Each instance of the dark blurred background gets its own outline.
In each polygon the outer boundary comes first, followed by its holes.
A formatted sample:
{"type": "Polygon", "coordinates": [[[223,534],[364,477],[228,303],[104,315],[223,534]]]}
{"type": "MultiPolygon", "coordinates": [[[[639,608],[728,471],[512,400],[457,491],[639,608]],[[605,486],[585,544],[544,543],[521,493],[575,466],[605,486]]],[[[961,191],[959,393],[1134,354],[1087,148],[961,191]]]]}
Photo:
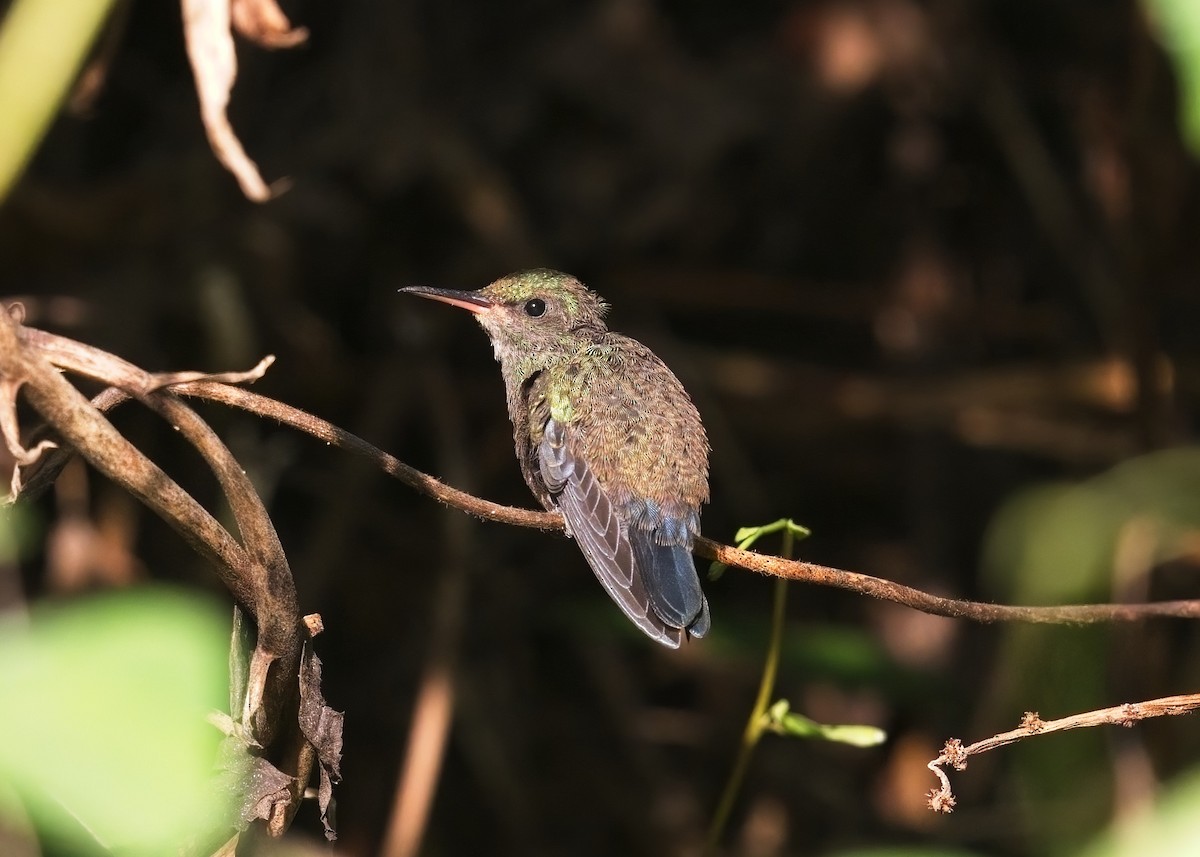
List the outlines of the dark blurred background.
{"type": "MultiPolygon", "coordinates": [[[[1198,171],[1180,136],[1174,73],[1139,4],[1126,0],[834,0],[734,4],[703,0],[551,2],[287,2],[285,10],[311,33],[303,48],[272,53],[241,43],[231,120],[268,182],[287,176],[291,187],[263,206],[245,200],[204,139],[175,4],[125,2],[104,42],[104,86],[59,119],[0,215],[0,288],[27,301],[30,322],[84,340],[154,370],[245,370],[269,352],[279,359],[256,390],[322,416],[461,488],[502,503],[533,506],[513,456],[500,376],[484,334],[464,314],[395,294],[406,284],[475,288],[522,266],[570,270],[612,302],[611,326],[646,341],[677,371],[701,408],[715,452],[704,534],[728,542],[737,528],[789,516],[813,529],[802,557],[957,596],[1026,604],[1193,597],[1200,554],[1200,467],[1191,448],[1199,387],[1198,171]]],[[[261,487],[292,562],[304,610],[324,616],[325,696],[347,715],[337,854],[378,854],[393,808],[415,703],[433,664],[453,671],[452,725],[422,854],[697,855],[754,697],[769,625],[770,581],[735,569],[709,585],[713,634],[675,654],[648,643],[613,608],[567,539],[473,520],[421,497],[335,449],[242,414],[202,407],[261,487]]],[[[869,750],[768,736],[756,755],[724,841],[730,855],[834,854],[868,846],[955,847],[986,855],[1072,854],[1200,759],[1194,720],[1047,737],[980,758],[954,777],[959,810],[936,817],[922,803],[935,781],[924,767],[950,735],[971,741],[1014,726],[1026,709],[1049,717],[1196,688],[1200,639],[1183,621],[1090,629],[986,627],[925,616],[842,592],[793,585],[778,695],[821,722],[871,723],[889,730],[889,744],[869,750]]],[[[39,508],[44,549],[28,563],[28,597],[152,578],[219,586],[170,529],[79,466],[39,508]]],[[[217,491],[193,453],[150,415],[128,408],[116,423],[196,495],[212,503],[217,491]]],[[[316,813],[303,811],[293,835],[319,838],[316,813]]]]}

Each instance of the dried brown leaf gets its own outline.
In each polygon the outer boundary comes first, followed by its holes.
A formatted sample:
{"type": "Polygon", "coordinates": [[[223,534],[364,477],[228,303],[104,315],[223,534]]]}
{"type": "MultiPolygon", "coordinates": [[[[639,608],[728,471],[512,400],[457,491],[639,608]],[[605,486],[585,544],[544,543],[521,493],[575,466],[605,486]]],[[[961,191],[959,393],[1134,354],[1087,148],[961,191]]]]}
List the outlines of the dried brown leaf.
{"type": "Polygon", "coordinates": [[[255,753],[260,749],[244,729],[239,726],[225,731],[229,732],[220,749],[218,786],[238,812],[240,829],[244,830],[253,821],[270,817],[276,806],[290,804],[292,799],[291,787],[295,780],[255,753]]]}
{"type": "Polygon", "coordinates": [[[233,0],[231,10],[233,24],[238,33],[265,48],[285,48],[297,46],[307,40],[308,30],[302,27],[293,28],[288,18],[273,0],[233,0]]]}
{"type": "Polygon", "coordinates": [[[330,819],[333,785],[340,781],[340,764],[342,745],[344,715],[328,706],[321,692],[321,661],[306,644],[302,658],[299,679],[300,692],[299,721],[301,731],[317,753],[319,768],[318,805],[327,840],[333,841],[337,836],[330,819]]]}
{"type": "Polygon", "coordinates": [[[231,29],[230,0],[181,0],[187,49],[196,82],[202,118],[210,144],[218,158],[237,179],[245,195],[255,201],[267,201],[271,196],[271,192],[262,178],[255,163],[249,158],[232,128],[226,112],[237,73],[236,56],[231,29]]]}

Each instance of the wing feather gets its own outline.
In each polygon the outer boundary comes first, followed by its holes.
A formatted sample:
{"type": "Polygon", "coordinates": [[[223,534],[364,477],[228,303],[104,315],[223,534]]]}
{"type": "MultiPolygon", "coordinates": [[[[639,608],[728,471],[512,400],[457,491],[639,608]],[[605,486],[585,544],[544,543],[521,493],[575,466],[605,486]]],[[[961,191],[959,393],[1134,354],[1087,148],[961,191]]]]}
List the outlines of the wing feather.
{"type": "Polygon", "coordinates": [[[576,540],[594,573],[611,598],[634,624],[651,638],[671,648],[678,648],[684,635],[682,628],[669,625],[654,610],[623,522],[584,460],[574,455],[563,428],[552,418],[547,424],[539,450],[539,466],[542,477],[563,514],[570,532],[576,540]]]}

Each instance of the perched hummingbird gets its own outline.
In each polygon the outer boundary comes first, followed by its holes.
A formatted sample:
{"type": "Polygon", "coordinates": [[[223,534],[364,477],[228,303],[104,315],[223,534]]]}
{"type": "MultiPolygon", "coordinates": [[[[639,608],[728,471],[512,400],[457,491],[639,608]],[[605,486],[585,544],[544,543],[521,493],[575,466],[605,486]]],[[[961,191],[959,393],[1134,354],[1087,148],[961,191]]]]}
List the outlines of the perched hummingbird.
{"type": "Polygon", "coordinates": [[[680,382],[659,358],[638,341],[609,331],[603,319],[608,305],[573,276],[542,268],[509,275],[475,292],[416,286],[399,290],[470,310],[488,334],[504,378],[517,455],[526,483],[546,509],[560,511],[595,575],[618,606],[647,636],[675,649],[685,637],[702,637],[710,629],[710,615],[690,550],[699,528],[699,506],[708,500],[708,443],[698,412],[680,382]]]}

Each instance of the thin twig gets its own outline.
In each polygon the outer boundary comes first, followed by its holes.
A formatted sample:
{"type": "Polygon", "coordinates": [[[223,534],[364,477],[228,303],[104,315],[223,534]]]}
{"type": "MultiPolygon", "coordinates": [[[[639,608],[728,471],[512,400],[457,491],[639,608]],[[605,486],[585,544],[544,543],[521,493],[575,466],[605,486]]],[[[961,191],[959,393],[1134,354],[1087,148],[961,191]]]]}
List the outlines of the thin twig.
{"type": "MultiPolygon", "coordinates": [[[[866,574],[744,550],[702,537],[697,538],[694,549],[699,556],[770,576],[844,589],[905,606],[930,614],[987,623],[1003,621],[1043,624],[1089,624],[1138,621],[1157,617],[1200,618],[1200,600],[1182,600],[1129,604],[1101,604],[1054,606],[1018,606],[969,601],[938,596],[866,574]]],[[[407,465],[356,436],[306,412],[244,389],[206,382],[192,382],[173,387],[173,391],[234,406],[273,419],[375,462],[382,470],[425,495],[480,518],[496,522],[551,531],[564,530],[560,514],[509,507],[487,501],[451,487],[407,465]]]]}
{"type": "Polygon", "coordinates": [[[329,444],[369,459],[387,473],[420,493],[485,520],[538,529],[563,531],[563,523],[560,514],[522,509],[493,503],[454,488],[414,468],[356,436],[302,410],[240,388],[207,382],[189,382],[172,387],[173,391],[182,395],[198,397],[236,407],[279,422],[306,433],[329,444]]]}
{"type": "MultiPolygon", "coordinates": [[[[1051,606],[1018,606],[969,601],[938,596],[866,574],[748,551],[701,537],[696,540],[695,551],[700,556],[767,575],[848,590],[936,615],[987,623],[1005,621],[1050,624],[1088,624],[1137,621],[1158,617],[1200,618],[1200,600],[1182,600],[1129,604],[1102,604],[1051,606]]],[[[500,505],[456,489],[408,465],[354,435],[304,411],[244,389],[206,380],[174,384],[170,389],[176,393],[226,404],[275,420],[372,461],[385,472],[423,494],[485,520],[551,531],[563,531],[561,515],[500,505]]],[[[115,404],[122,397],[107,391],[97,398],[97,406],[115,404]]]]}
{"type": "Polygon", "coordinates": [[[930,614],[987,623],[1003,621],[1042,624],[1086,624],[1139,621],[1155,617],[1200,618],[1200,600],[1183,600],[1152,602],[1137,604],[1101,604],[1050,606],[1018,606],[969,601],[938,596],[873,576],[802,561],[789,560],[744,550],[699,537],[694,548],[699,555],[735,566],[769,575],[848,590],[905,606],[930,614]]]}
{"type": "Polygon", "coordinates": [[[964,747],[959,739],[948,739],[939,758],[930,762],[927,767],[940,779],[941,787],[930,792],[928,802],[931,809],[940,812],[951,812],[956,802],[943,766],[948,765],[960,771],[967,767],[967,758],[1038,735],[1046,735],[1054,732],[1105,725],[1115,725],[1130,727],[1136,722],[1157,717],[1188,714],[1200,709],[1200,694],[1184,694],[1090,711],[1050,721],[1043,721],[1036,712],[1026,712],[1018,728],[998,734],[964,747]]]}

